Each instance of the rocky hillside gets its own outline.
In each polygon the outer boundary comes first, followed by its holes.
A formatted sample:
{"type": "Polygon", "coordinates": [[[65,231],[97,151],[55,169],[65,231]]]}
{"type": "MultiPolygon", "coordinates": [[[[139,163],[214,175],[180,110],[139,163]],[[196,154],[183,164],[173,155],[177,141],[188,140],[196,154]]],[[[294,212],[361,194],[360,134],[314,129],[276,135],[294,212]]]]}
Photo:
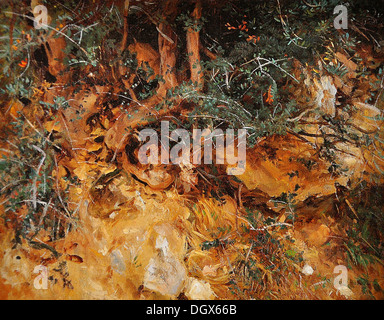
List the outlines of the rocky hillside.
{"type": "MultiPolygon", "coordinates": [[[[1,82],[0,101],[0,299],[11,299],[384,299],[383,235],[384,217],[384,114],[384,50],[383,13],[357,1],[349,1],[347,29],[337,29],[334,24],[336,1],[219,1],[209,0],[115,1],[20,1],[7,0],[1,2],[0,39],[1,82]],[[240,154],[239,139],[213,139],[213,163],[206,163],[206,149],[197,153],[192,144],[180,145],[175,129],[183,129],[191,139],[193,129],[247,130],[245,171],[233,171],[240,154]],[[139,136],[145,129],[161,138],[163,122],[169,123],[170,147],[181,146],[175,158],[182,161],[142,163],[144,141],[139,136]]],[[[163,140],[151,146],[151,156],[162,153],[166,148],[163,140]]],[[[203,135],[199,142],[209,139],[203,135]]]]}

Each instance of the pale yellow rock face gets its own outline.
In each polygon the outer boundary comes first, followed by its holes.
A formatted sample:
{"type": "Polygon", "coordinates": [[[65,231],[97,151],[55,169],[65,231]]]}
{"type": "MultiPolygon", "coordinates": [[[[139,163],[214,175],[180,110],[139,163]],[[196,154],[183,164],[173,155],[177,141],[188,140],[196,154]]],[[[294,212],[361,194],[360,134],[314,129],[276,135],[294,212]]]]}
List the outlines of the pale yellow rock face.
{"type": "Polygon", "coordinates": [[[268,141],[268,146],[276,149],[276,154],[275,159],[270,159],[266,157],[263,143],[248,152],[247,165],[245,173],[237,177],[251,190],[258,189],[272,197],[277,197],[284,193],[297,193],[296,199],[300,201],[314,195],[327,195],[335,192],[335,182],[345,185],[348,180],[347,177],[342,176],[338,177],[330,175],[326,163],[315,155],[315,151],[309,145],[291,137],[287,136],[270,141],[268,141]],[[302,158],[302,162],[297,162],[294,159],[302,158]],[[298,190],[296,185],[300,185],[298,190]]]}
{"type": "Polygon", "coordinates": [[[355,113],[351,120],[353,124],[365,131],[375,131],[379,129],[382,121],[378,121],[374,119],[381,114],[381,112],[378,108],[372,105],[360,102],[355,102],[354,105],[356,109],[355,113]]]}

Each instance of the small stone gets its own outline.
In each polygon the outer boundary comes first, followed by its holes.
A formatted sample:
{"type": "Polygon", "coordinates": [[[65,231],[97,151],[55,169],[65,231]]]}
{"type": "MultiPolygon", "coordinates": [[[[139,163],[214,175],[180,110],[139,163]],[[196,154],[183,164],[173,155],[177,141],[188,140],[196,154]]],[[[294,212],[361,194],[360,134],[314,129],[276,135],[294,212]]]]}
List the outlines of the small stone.
{"type": "Polygon", "coordinates": [[[184,266],[177,260],[172,257],[165,257],[160,256],[151,259],[146,269],[146,272],[144,278],[144,286],[148,289],[155,291],[163,295],[177,296],[181,292],[186,276],[186,272],[184,266]]]}
{"type": "Polygon", "coordinates": [[[189,284],[185,292],[186,297],[191,300],[210,300],[214,299],[215,295],[211,288],[210,284],[204,281],[196,279],[193,279],[189,284]]]}
{"type": "Polygon", "coordinates": [[[302,273],[308,276],[313,274],[314,270],[313,269],[310,265],[307,264],[303,267],[302,272],[302,273]]]}

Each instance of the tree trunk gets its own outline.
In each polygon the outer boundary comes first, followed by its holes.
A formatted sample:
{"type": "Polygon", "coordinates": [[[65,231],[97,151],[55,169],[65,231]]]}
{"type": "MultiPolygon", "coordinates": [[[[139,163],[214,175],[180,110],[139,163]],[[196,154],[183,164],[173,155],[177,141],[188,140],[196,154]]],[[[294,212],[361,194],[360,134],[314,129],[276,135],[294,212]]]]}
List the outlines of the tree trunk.
{"type": "MultiPolygon", "coordinates": [[[[156,118],[169,112],[169,109],[154,110],[154,107],[164,99],[168,90],[178,85],[176,74],[177,42],[176,35],[172,29],[171,24],[177,16],[178,0],[166,0],[163,6],[162,13],[162,20],[158,27],[159,34],[158,38],[160,59],[160,74],[163,78],[165,82],[160,82],[156,95],[141,103],[134,104],[129,115],[125,114],[121,116],[107,133],[105,137],[105,142],[110,149],[121,151],[125,146],[124,142],[128,136],[128,132],[138,126],[143,126],[151,122],[156,118]]],[[[176,101],[174,107],[179,106],[176,101]]]]}
{"type": "Polygon", "coordinates": [[[125,0],[124,5],[123,11],[124,23],[123,37],[120,50],[122,52],[126,49],[128,41],[128,37],[129,27],[128,18],[130,1],[129,0],[125,0]]]}
{"type": "Polygon", "coordinates": [[[202,12],[201,1],[197,0],[195,9],[192,14],[192,19],[194,19],[195,23],[193,27],[188,29],[187,34],[187,48],[189,59],[191,75],[191,81],[197,84],[198,88],[202,89],[203,85],[203,75],[201,66],[200,61],[200,50],[199,52],[200,44],[200,33],[198,23],[201,18],[202,12]]]}
{"type": "Polygon", "coordinates": [[[167,0],[164,4],[162,18],[162,22],[160,23],[158,28],[159,32],[158,39],[160,58],[160,69],[161,75],[166,82],[161,84],[158,93],[162,95],[165,94],[164,90],[171,88],[176,87],[178,83],[176,75],[177,43],[176,35],[172,29],[171,24],[175,18],[177,14],[177,8],[178,0],[167,0]]]}

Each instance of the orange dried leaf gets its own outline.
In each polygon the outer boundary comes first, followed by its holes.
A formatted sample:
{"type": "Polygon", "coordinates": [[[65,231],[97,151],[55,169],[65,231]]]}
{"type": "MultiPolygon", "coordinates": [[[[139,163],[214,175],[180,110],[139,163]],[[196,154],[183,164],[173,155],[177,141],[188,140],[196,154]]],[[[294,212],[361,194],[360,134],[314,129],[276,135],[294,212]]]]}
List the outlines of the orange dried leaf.
{"type": "Polygon", "coordinates": [[[272,93],[272,86],[270,86],[268,90],[266,102],[270,104],[274,101],[272,93]]]}
{"type": "Polygon", "coordinates": [[[21,61],[18,65],[23,68],[25,68],[26,67],[28,63],[28,59],[26,58],[25,60],[21,61]]]}

